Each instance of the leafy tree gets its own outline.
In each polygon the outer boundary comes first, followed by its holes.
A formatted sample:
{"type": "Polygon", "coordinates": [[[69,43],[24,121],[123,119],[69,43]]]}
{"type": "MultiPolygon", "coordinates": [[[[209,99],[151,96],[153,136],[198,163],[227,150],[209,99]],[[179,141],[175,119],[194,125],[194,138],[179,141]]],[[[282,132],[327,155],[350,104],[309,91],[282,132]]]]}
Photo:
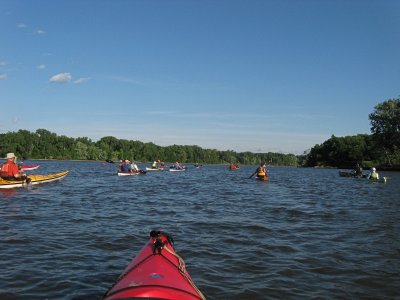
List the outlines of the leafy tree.
{"type": "Polygon", "coordinates": [[[391,155],[397,156],[400,149],[400,99],[390,99],[375,106],[375,111],[368,116],[371,122],[371,131],[376,142],[378,146],[382,148],[386,156],[388,163],[391,164],[391,155]]]}

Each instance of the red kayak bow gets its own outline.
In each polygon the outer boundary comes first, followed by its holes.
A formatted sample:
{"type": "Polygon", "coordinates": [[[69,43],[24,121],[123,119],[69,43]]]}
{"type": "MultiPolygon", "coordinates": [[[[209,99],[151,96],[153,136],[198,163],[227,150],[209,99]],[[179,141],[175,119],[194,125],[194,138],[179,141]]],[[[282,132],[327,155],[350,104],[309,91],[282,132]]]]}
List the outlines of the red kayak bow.
{"type": "Polygon", "coordinates": [[[111,288],[105,295],[103,299],[107,300],[126,299],[155,299],[159,300],[163,299],[178,300],[204,300],[205,298],[195,285],[185,266],[183,259],[176,253],[173,247],[173,238],[168,234],[162,231],[152,231],[150,234],[150,239],[117,280],[111,288]]]}

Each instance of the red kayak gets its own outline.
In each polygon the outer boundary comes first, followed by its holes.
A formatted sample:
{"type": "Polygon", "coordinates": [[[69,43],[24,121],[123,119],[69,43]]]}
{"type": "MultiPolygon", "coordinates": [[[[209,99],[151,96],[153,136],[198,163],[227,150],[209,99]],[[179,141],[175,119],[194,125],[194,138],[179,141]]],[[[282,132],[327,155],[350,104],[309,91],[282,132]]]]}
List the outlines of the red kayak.
{"type": "Polygon", "coordinates": [[[228,169],[232,171],[237,170],[241,169],[240,168],[239,165],[235,164],[233,165],[231,164],[228,169]]]}
{"type": "Polygon", "coordinates": [[[30,170],[34,170],[38,169],[40,165],[38,164],[35,164],[31,165],[23,165],[22,164],[21,169],[25,171],[30,170]]]}
{"type": "Polygon", "coordinates": [[[150,234],[150,240],[133,260],[119,277],[112,287],[108,290],[103,299],[105,300],[128,299],[154,299],[163,300],[167,299],[174,300],[204,300],[205,298],[195,285],[191,277],[185,267],[185,263],[179,255],[174,250],[172,237],[163,231],[152,231],[150,234]]]}

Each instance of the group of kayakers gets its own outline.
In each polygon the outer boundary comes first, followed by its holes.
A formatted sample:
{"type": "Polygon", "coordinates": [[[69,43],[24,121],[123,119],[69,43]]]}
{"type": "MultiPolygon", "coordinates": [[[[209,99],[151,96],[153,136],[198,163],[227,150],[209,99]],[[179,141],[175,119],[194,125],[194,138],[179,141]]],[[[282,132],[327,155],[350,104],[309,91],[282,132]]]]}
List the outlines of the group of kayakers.
{"type": "MultiPolygon", "coordinates": [[[[162,169],[166,167],[164,163],[159,160],[155,160],[152,165],[151,168],[156,169],[162,169]]],[[[186,169],[186,167],[182,165],[178,162],[176,162],[171,166],[170,167],[171,169],[180,170],[186,169]]]]}
{"type": "Polygon", "coordinates": [[[1,166],[0,172],[0,176],[2,179],[9,180],[24,180],[29,181],[29,179],[23,170],[18,166],[17,162],[17,158],[14,153],[7,153],[6,158],[6,162],[4,162],[1,166]]]}
{"type": "Polygon", "coordinates": [[[136,173],[140,172],[139,168],[138,167],[134,161],[130,161],[126,159],[127,160],[120,160],[120,165],[119,163],[120,170],[121,172],[126,173],[136,173]]]}
{"type": "Polygon", "coordinates": [[[357,177],[365,177],[371,180],[379,180],[379,173],[377,172],[375,167],[372,167],[369,173],[366,175],[363,174],[363,170],[362,166],[358,163],[357,163],[353,171],[354,176],[357,177]]]}
{"type": "Polygon", "coordinates": [[[166,167],[164,162],[161,162],[160,160],[156,160],[152,163],[151,168],[154,169],[162,169],[166,167]]]}
{"type": "MultiPolygon", "coordinates": [[[[18,165],[16,161],[17,159],[14,153],[7,153],[6,157],[6,161],[1,165],[0,174],[0,178],[8,180],[29,180],[24,172],[18,165]]],[[[371,180],[379,180],[379,173],[377,172],[375,167],[372,167],[370,172],[365,176],[363,173],[363,169],[361,165],[357,163],[353,171],[354,176],[365,177],[371,180]]],[[[137,165],[134,161],[130,161],[128,159],[124,160],[120,160],[119,168],[121,172],[126,172],[135,173],[140,171],[137,165]]],[[[261,179],[268,177],[267,167],[265,162],[262,162],[255,171],[250,177],[256,176],[261,179]]],[[[164,163],[160,163],[160,160],[155,160],[152,165],[152,168],[156,168],[165,167],[164,163]]],[[[170,167],[179,170],[186,169],[179,162],[175,162],[175,164],[170,167]]],[[[239,164],[231,164],[229,169],[239,168],[239,164]]]]}

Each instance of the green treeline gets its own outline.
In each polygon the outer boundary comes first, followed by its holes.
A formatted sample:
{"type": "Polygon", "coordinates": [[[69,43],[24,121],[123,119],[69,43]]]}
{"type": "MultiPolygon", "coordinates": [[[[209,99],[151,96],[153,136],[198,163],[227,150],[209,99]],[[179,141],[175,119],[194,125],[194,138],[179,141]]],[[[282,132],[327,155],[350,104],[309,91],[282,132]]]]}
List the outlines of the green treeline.
{"type": "Polygon", "coordinates": [[[239,163],[249,165],[256,165],[263,161],[267,162],[271,165],[298,166],[298,157],[292,154],[268,153],[253,153],[249,152],[237,153],[231,150],[225,151],[220,151],[209,149],[204,149],[195,145],[175,145],[163,147],[150,143],[115,138],[111,136],[104,137],[95,143],[86,137],[72,138],[65,136],[60,136],[45,129],[39,129],[34,132],[22,130],[0,134],[0,157],[5,157],[6,153],[10,152],[14,152],[18,157],[26,159],[45,159],[80,160],[117,161],[121,159],[126,159],[143,162],[153,161],[159,159],[165,162],[173,162],[178,161],[182,163],[207,163],[211,164],[224,163],[239,163]]]}
{"type": "Polygon", "coordinates": [[[0,134],[0,157],[5,157],[7,152],[14,152],[18,157],[28,159],[92,160],[105,161],[117,161],[121,159],[126,159],[143,162],[153,161],[158,159],[165,162],[200,163],[218,164],[222,163],[238,163],[248,165],[256,165],[263,161],[270,165],[291,166],[352,167],[358,162],[365,167],[376,166],[387,166],[400,168],[400,99],[390,99],[375,106],[375,111],[369,115],[371,126],[371,134],[360,134],[353,136],[337,137],[333,135],[326,141],[313,147],[307,155],[297,156],[292,154],[270,153],[257,153],[247,152],[237,153],[231,150],[219,151],[212,149],[204,149],[195,145],[175,145],[163,147],[150,143],[145,143],[138,141],[119,139],[111,136],[103,137],[96,143],[85,137],[73,138],[61,136],[44,129],[39,129],[35,132],[30,132],[26,130],[22,130],[0,134]]]}
{"type": "Polygon", "coordinates": [[[330,139],[319,145],[315,145],[306,157],[304,164],[310,167],[318,166],[343,167],[351,167],[360,162],[364,167],[379,166],[384,167],[400,168],[400,99],[390,99],[375,106],[375,111],[369,115],[371,126],[371,135],[361,134],[355,136],[337,137],[333,135],[330,139]]]}

